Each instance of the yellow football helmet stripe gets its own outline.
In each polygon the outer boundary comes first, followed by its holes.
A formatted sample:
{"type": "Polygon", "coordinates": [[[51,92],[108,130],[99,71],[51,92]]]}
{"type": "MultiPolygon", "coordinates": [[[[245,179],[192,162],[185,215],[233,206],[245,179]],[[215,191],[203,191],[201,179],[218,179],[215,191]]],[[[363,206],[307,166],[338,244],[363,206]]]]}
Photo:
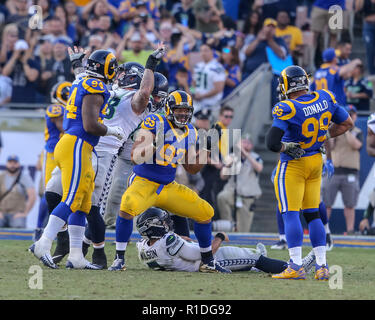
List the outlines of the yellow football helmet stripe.
{"type": "Polygon", "coordinates": [[[68,100],[64,100],[62,97],[62,90],[67,87],[71,87],[73,85],[69,82],[62,82],[57,88],[56,93],[56,97],[61,101],[59,102],[64,102],[66,105],[67,101],[68,100]]]}
{"type": "Polygon", "coordinates": [[[104,74],[106,77],[106,78],[110,80],[111,79],[115,76],[115,70],[113,70],[112,74],[109,74],[109,66],[110,62],[112,59],[116,59],[114,55],[111,53],[109,53],[106,58],[104,68],[104,74]]]}

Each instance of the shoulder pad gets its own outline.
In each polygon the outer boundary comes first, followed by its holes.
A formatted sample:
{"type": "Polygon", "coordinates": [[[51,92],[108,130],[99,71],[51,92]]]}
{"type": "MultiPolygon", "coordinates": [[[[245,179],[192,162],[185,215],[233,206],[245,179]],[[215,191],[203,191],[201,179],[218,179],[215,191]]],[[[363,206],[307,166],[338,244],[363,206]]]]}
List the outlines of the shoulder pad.
{"type": "Polygon", "coordinates": [[[87,78],[82,81],[82,87],[88,92],[94,94],[99,94],[104,93],[109,90],[107,90],[106,86],[101,80],[97,79],[89,78],[87,78]]]}
{"type": "Polygon", "coordinates": [[[330,67],[329,69],[329,73],[333,75],[335,75],[337,73],[338,69],[339,68],[334,67],[330,67]]]}
{"type": "Polygon", "coordinates": [[[141,125],[141,128],[148,130],[151,130],[156,129],[157,124],[158,122],[163,123],[163,119],[160,115],[154,114],[149,114],[144,120],[141,125]]]}
{"type": "Polygon", "coordinates": [[[168,234],[166,238],[166,244],[167,252],[172,256],[176,255],[181,248],[184,244],[183,240],[178,235],[174,234],[168,234]]]}
{"type": "Polygon", "coordinates": [[[64,113],[64,108],[62,105],[58,104],[52,104],[54,105],[49,105],[46,110],[46,115],[50,118],[56,118],[62,116],[64,113]]]}
{"type": "Polygon", "coordinates": [[[292,101],[288,100],[284,100],[276,104],[272,110],[272,114],[274,119],[287,120],[293,118],[296,113],[296,110],[294,105],[292,101]]]}
{"type": "Polygon", "coordinates": [[[330,91],[325,89],[320,89],[322,90],[317,90],[320,95],[324,94],[329,96],[333,103],[336,104],[337,102],[334,94],[330,91]]]}

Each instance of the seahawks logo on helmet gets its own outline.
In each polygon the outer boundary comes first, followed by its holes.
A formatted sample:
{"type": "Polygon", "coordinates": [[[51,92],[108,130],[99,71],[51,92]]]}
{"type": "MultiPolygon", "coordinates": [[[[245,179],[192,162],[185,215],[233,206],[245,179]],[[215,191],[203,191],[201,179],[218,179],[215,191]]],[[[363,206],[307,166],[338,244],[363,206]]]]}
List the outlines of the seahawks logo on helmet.
{"type": "Polygon", "coordinates": [[[282,71],[279,77],[279,88],[282,99],[288,98],[289,93],[305,90],[309,90],[309,79],[307,74],[305,70],[298,66],[294,65],[286,68],[282,71]]]}
{"type": "Polygon", "coordinates": [[[187,93],[181,90],[177,90],[170,93],[167,100],[167,119],[175,125],[180,128],[181,128],[191,122],[194,110],[191,96],[187,93]],[[184,109],[188,112],[182,113],[175,111],[179,109],[184,109]]]}
{"type": "Polygon", "coordinates": [[[51,102],[54,103],[60,103],[64,105],[64,106],[67,104],[72,84],[71,82],[63,81],[56,83],[53,87],[51,91],[51,102]]]}
{"type": "Polygon", "coordinates": [[[140,215],[137,219],[136,227],[141,236],[148,239],[154,238],[158,239],[163,237],[167,233],[172,230],[172,221],[170,217],[169,213],[159,208],[151,207],[140,215]]]}

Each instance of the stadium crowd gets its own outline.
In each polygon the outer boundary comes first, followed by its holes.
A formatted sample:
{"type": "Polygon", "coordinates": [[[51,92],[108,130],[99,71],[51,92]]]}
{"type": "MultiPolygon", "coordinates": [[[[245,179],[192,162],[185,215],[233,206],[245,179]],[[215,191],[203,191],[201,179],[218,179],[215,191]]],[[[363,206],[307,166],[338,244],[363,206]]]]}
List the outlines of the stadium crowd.
{"type": "MultiPolygon", "coordinates": [[[[333,87],[316,84],[317,89],[329,89],[342,98],[341,105],[350,104],[353,111],[369,111],[372,94],[371,76],[375,76],[374,55],[374,29],[375,6],[371,0],[346,1],[342,0],[273,0],[98,0],[86,1],[9,0],[0,2],[1,47],[0,54],[0,106],[10,103],[26,103],[49,104],[51,88],[59,81],[73,81],[74,77],[67,49],[75,45],[86,49],[88,53],[104,48],[113,52],[119,63],[133,61],[144,65],[148,57],[161,40],[169,49],[156,71],[165,75],[169,83],[169,91],[181,89],[193,96],[195,112],[194,123],[196,127],[208,129],[213,126],[220,130],[229,127],[236,110],[228,106],[220,106],[221,100],[227,96],[263,63],[270,63],[274,74],[272,90],[272,104],[278,101],[277,80],[282,69],[289,65],[298,64],[312,73],[328,64],[333,71],[344,67],[346,72],[338,72],[337,82],[333,87]],[[353,26],[350,22],[354,12],[363,18],[363,35],[366,46],[367,62],[351,58],[353,26]],[[331,15],[328,8],[338,4],[344,11],[342,28],[325,31],[331,15]],[[324,37],[329,33],[327,45],[324,37]]],[[[231,220],[231,212],[235,206],[240,216],[237,231],[250,231],[253,217],[252,204],[261,194],[258,177],[263,168],[260,156],[254,152],[251,137],[243,137],[241,160],[230,157],[228,161],[241,161],[247,164],[239,176],[240,182],[225,178],[225,169],[229,163],[223,159],[216,165],[207,165],[197,177],[178,175],[178,179],[183,180],[215,207],[216,220],[231,220]],[[234,191],[237,184],[249,186],[234,191]]],[[[353,196],[345,211],[349,232],[353,232],[353,219],[356,197],[353,196]]],[[[337,171],[338,178],[341,174],[358,176],[358,157],[353,155],[355,163],[337,171]]],[[[358,151],[362,146],[361,136],[359,132],[349,144],[358,142],[353,148],[358,151]]],[[[340,167],[338,158],[333,157],[334,167],[340,167]]],[[[332,189],[333,199],[328,200],[331,207],[335,195],[332,189]]],[[[342,141],[341,148],[347,148],[342,141]]]]}

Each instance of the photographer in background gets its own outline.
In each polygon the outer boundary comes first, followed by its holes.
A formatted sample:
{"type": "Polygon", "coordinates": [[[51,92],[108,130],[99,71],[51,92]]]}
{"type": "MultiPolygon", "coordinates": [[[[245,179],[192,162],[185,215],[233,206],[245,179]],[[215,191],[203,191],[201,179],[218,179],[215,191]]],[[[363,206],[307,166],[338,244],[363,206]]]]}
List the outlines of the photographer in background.
{"type": "Polygon", "coordinates": [[[36,80],[38,79],[40,68],[36,61],[31,58],[31,52],[27,43],[25,40],[18,40],[14,46],[14,50],[10,58],[3,68],[2,75],[11,78],[13,88],[11,100],[12,103],[34,103],[36,96],[36,80]]]}

